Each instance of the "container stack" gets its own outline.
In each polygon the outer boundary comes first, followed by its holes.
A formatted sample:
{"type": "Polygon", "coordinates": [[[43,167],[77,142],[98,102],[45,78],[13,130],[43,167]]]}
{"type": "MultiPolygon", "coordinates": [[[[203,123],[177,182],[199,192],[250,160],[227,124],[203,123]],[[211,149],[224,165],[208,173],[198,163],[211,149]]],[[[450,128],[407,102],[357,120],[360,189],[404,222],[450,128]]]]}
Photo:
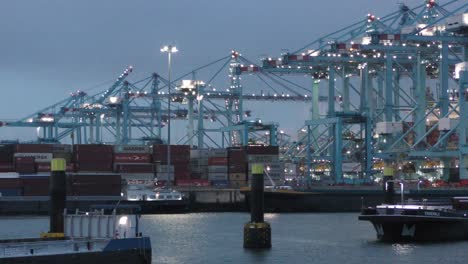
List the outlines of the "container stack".
{"type": "Polygon", "coordinates": [[[22,181],[19,177],[19,174],[15,172],[1,172],[0,175],[0,196],[22,196],[23,194],[23,188],[22,181]]]}
{"type": "Polygon", "coordinates": [[[236,188],[244,187],[248,185],[247,178],[247,157],[246,153],[243,148],[237,147],[239,148],[228,148],[228,173],[229,183],[231,187],[236,188]]]}
{"type": "Polygon", "coordinates": [[[191,179],[208,179],[208,167],[209,149],[194,149],[190,151],[190,163],[191,179]]]}
{"type": "Polygon", "coordinates": [[[118,174],[86,174],[76,173],[78,174],[69,175],[68,178],[69,185],[68,191],[69,195],[84,196],[121,196],[121,176],[118,174]]]}
{"type": "Polygon", "coordinates": [[[167,164],[167,151],[168,145],[156,144],[158,145],[153,145],[153,162],[157,164],[157,172],[156,174],[158,181],[169,181],[177,184],[177,180],[190,180],[190,172],[189,168],[190,162],[190,146],[186,145],[171,145],[170,148],[170,165],[167,164]]]}
{"type": "Polygon", "coordinates": [[[74,161],[78,172],[113,172],[113,147],[109,145],[88,144],[86,145],[74,145],[73,147],[74,161]]]}
{"type": "Polygon", "coordinates": [[[49,144],[16,144],[16,150],[14,154],[15,162],[15,168],[17,173],[24,174],[31,174],[36,173],[38,168],[39,168],[43,165],[51,162],[53,155],[53,145],[49,144]]]}
{"type": "Polygon", "coordinates": [[[252,164],[259,163],[263,163],[266,173],[264,181],[264,185],[283,185],[284,181],[284,167],[283,163],[279,161],[279,148],[276,146],[247,146],[246,149],[247,158],[249,166],[248,168],[249,176],[249,181],[251,177],[251,170],[252,164]]]}
{"type": "Polygon", "coordinates": [[[155,177],[156,167],[152,160],[151,149],[149,146],[139,145],[122,145],[114,147],[114,172],[121,174],[122,179],[128,182],[135,181],[153,181],[155,177]]]}
{"type": "Polygon", "coordinates": [[[15,145],[9,144],[1,144],[0,147],[0,173],[3,172],[11,172],[15,171],[14,161],[13,157],[15,149],[15,145]]]}
{"type": "Polygon", "coordinates": [[[208,179],[213,186],[228,186],[228,153],[226,149],[209,149],[208,168],[208,179]]]}

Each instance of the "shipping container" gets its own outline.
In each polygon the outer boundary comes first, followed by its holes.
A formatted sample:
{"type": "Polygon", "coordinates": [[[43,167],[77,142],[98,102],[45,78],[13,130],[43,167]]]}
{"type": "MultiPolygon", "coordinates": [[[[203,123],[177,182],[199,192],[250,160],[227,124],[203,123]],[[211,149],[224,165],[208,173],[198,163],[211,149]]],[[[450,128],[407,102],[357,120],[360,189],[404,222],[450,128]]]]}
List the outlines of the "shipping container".
{"type": "Polygon", "coordinates": [[[51,162],[53,155],[52,153],[28,153],[24,152],[22,153],[15,153],[14,156],[16,160],[17,162],[18,160],[17,158],[33,157],[34,162],[51,162]]]}
{"type": "Polygon", "coordinates": [[[53,154],[53,158],[59,158],[66,159],[64,160],[68,163],[72,162],[73,158],[73,153],[69,152],[54,152],[53,154]]]}
{"type": "Polygon", "coordinates": [[[191,149],[190,152],[190,159],[207,159],[209,156],[209,149],[191,149]]]}
{"type": "Polygon", "coordinates": [[[152,174],[156,173],[156,165],[151,163],[147,163],[145,164],[114,164],[114,171],[120,173],[152,173],[152,174]]]}
{"type": "Polygon", "coordinates": [[[95,162],[93,163],[88,162],[84,163],[80,163],[76,164],[76,171],[96,172],[109,172],[113,171],[113,166],[112,162],[105,162],[107,163],[101,162],[95,162]]]}
{"type": "Polygon", "coordinates": [[[246,181],[247,179],[247,175],[244,173],[229,173],[228,175],[229,181],[246,181]]]}
{"type": "Polygon", "coordinates": [[[210,181],[212,186],[219,187],[227,187],[229,186],[229,182],[226,180],[212,180],[210,181]]]}
{"type": "Polygon", "coordinates": [[[114,148],[114,153],[132,153],[146,154],[150,154],[152,151],[150,146],[142,145],[115,145],[114,148]]]}
{"type": "Polygon", "coordinates": [[[226,173],[209,173],[208,175],[208,179],[211,180],[223,180],[227,181],[228,179],[228,174],[226,173]]]}
{"type": "Polygon", "coordinates": [[[51,144],[17,144],[16,147],[16,153],[52,153],[53,151],[53,145],[51,144]]]}
{"type": "Polygon", "coordinates": [[[228,163],[228,159],[225,157],[212,157],[208,158],[208,165],[219,165],[226,166],[228,163]]]}
{"type": "Polygon", "coordinates": [[[230,187],[235,188],[239,188],[246,187],[248,186],[248,182],[244,180],[242,181],[229,181],[229,183],[230,187]]]}
{"type": "Polygon", "coordinates": [[[13,152],[9,153],[5,152],[0,152],[0,162],[5,163],[12,163],[14,158],[13,155],[14,155],[13,152]]]}
{"type": "Polygon", "coordinates": [[[155,179],[155,175],[152,173],[120,173],[122,180],[124,180],[128,182],[130,180],[139,180],[152,181],[155,179]]]}
{"type": "Polygon", "coordinates": [[[0,175],[0,179],[7,178],[18,178],[19,176],[20,175],[16,172],[1,172],[0,175]]]}
{"type": "Polygon", "coordinates": [[[77,145],[73,145],[73,151],[75,154],[84,153],[101,153],[99,154],[108,153],[113,153],[113,147],[112,145],[92,144],[81,144],[77,145]]]}
{"type": "Polygon", "coordinates": [[[49,194],[49,177],[36,177],[34,178],[26,178],[22,179],[23,183],[23,195],[26,196],[48,196],[49,194]]]}
{"type": "Polygon", "coordinates": [[[7,188],[3,189],[0,185],[0,197],[9,196],[23,196],[23,190],[22,188],[12,189],[7,188]]]}
{"type": "Polygon", "coordinates": [[[227,149],[222,149],[224,148],[218,149],[212,148],[210,149],[209,150],[209,157],[221,157],[226,158],[228,157],[228,153],[227,149]]]}
{"type": "Polygon", "coordinates": [[[279,160],[279,156],[274,154],[273,155],[267,154],[256,154],[254,155],[248,155],[247,157],[248,163],[267,163],[278,162],[279,160]]]}
{"type": "Polygon", "coordinates": [[[52,147],[52,151],[54,154],[63,153],[72,153],[73,151],[72,145],[64,144],[54,144],[52,147]]]}
{"type": "Polygon", "coordinates": [[[7,162],[9,163],[1,162],[0,163],[0,172],[13,172],[15,171],[15,167],[13,163],[7,162]]]}
{"type": "Polygon", "coordinates": [[[18,178],[0,178],[0,189],[18,189],[23,187],[22,179],[18,178]]]}
{"type": "Polygon", "coordinates": [[[144,153],[115,153],[114,156],[114,163],[149,163],[152,161],[151,156],[150,154],[144,153]]]}
{"type": "Polygon", "coordinates": [[[226,166],[208,166],[208,172],[211,173],[227,173],[228,171],[228,167],[226,166]]]}

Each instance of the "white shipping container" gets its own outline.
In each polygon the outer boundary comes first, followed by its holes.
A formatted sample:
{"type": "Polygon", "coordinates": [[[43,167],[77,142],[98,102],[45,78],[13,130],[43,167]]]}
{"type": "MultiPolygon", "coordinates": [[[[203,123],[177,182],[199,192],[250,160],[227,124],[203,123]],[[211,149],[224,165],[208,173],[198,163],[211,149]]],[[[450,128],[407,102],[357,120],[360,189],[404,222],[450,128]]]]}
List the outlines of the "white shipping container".
{"type": "Polygon", "coordinates": [[[19,173],[15,172],[6,172],[4,173],[0,173],[0,177],[1,179],[8,178],[17,178],[19,177],[19,173]]]}
{"type": "Polygon", "coordinates": [[[209,149],[194,149],[190,150],[190,158],[193,159],[206,158],[206,160],[209,156],[209,149]]]}
{"type": "Polygon", "coordinates": [[[15,159],[17,157],[33,157],[35,160],[35,162],[51,162],[53,155],[52,153],[15,153],[14,155],[15,159]]]}
{"type": "Polygon", "coordinates": [[[114,152],[117,153],[151,153],[151,149],[149,146],[143,145],[118,145],[114,146],[114,152]]]}
{"type": "Polygon", "coordinates": [[[121,173],[121,178],[128,181],[129,180],[154,180],[155,176],[153,173],[121,173]]]}
{"type": "Polygon", "coordinates": [[[212,148],[214,149],[209,149],[209,157],[227,157],[228,155],[227,149],[216,149],[212,148]]]}

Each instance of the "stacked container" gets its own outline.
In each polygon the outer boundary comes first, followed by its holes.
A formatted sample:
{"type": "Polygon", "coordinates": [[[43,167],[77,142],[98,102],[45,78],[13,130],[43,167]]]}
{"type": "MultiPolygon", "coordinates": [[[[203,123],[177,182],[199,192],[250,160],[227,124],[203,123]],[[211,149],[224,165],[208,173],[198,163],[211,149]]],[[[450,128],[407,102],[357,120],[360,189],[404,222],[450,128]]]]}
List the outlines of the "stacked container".
{"type": "Polygon", "coordinates": [[[247,173],[246,175],[247,167],[247,156],[244,148],[239,147],[227,148],[228,154],[228,174],[229,182],[231,187],[238,188],[247,186],[247,173]]]}
{"type": "Polygon", "coordinates": [[[194,149],[190,151],[190,162],[191,178],[194,179],[208,179],[208,165],[209,149],[194,149]]]}
{"type": "Polygon", "coordinates": [[[69,176],[69,194],[79,196],[121,196],[121,176],[117,174],[92,174],[78,173],[69,176]]]}
{"type": "Polygon", "coordinates": [[[121,174],[122,178],[128,182],[137,180],[152,181],[154,180],[156,171],[156,167],[152,161],[151,150],[150,146],[140,145],[122,145],[114,147],[114,172],[121,174]]]}
{"type": "Polygon", "coordinates": [[[279,161],[279,148],[276,146],[247,146],[246,148],[247,158],[249,166],[248,165],[249,180],[251,177],[251,172],[252,164],[257,163],[263,163],[266,173],[264,181],[265,185],[282,185],[284,182],[284,167],[283,163],[279,161]]]}
{"type": "Polygon", "coordinates": [[[89,144],[85,145],[73,145],[74,155],[73,154],[77,172],[113,172],[113,146],[108,145],[89,144]]]}
{"type": "Polygon", "coordinates": [[[14,153],[15,163],[15,168],[18,173],[23,174],[32,174],[36,172],[38,165],[47,163],[51,164],[50,163],[53,157],[53,145],[49,144],[16,144],[16,152],[14,153]]]}
{"type": "Polygon", "coordinates": [[[14,161],[13,157],[15,149],[15,145],[9,144],[1,144],[0,147],[0,172],[14,172],[15,170],[14,161]]]}
{"type": "Polygon", "coordinates": [[[178,180],[186,180],[190,179],[190,146],[186,145],[170,145],[170,165],[167,164],[167,159],[168,145],[155,144],[157,145],[153,145],[153,160],[157,165],[157,180],[176,182],[176,184],[178,180]]]}
{"type": "Polygon", "coordinates": [[[0,173],[0,196],[22,196],[23,194],[23,188],[21,179],[19,177],[18,173],[14,172],[9,172],[5,173],[0,173]]]}
{"type": "Polygon", "coordinates": [[[224,186],[228,185],[228,154],[226,149],[210,149],[209,153],[208,164],[208,178],[212,184],[212,185],[217,186],[224,186]]]}

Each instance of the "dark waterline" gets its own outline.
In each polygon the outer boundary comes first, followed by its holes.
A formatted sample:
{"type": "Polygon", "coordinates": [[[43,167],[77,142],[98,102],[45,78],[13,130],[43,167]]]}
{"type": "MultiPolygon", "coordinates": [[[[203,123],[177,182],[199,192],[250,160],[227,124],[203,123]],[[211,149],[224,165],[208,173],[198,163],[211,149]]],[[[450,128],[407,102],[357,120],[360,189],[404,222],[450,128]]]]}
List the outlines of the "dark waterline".
{"type": "MultiPolygon", "coordinates": [[[[243,224],[251,219],[248,213],[201,213],[199,214],[150,215],[142,216],[143,233],[151,237],[153,248],[153,263],[314,263],[393,263],[436,263],[440,264],[465,263],[468,257],[468,242],[439,243],[423,244],[392,244],[377,242],[374,230],[368,222],[362,222],[357,220],[358,213],[339,213],[331,214],[327,213],[285,214],[266,214],[264,219],[272,224],[272,249],[260,251],[243,250],[243,224]]],[[[0,238],[34,237],[48,229],[48,217],[1,217],[0,222],[0,238]]]]}

